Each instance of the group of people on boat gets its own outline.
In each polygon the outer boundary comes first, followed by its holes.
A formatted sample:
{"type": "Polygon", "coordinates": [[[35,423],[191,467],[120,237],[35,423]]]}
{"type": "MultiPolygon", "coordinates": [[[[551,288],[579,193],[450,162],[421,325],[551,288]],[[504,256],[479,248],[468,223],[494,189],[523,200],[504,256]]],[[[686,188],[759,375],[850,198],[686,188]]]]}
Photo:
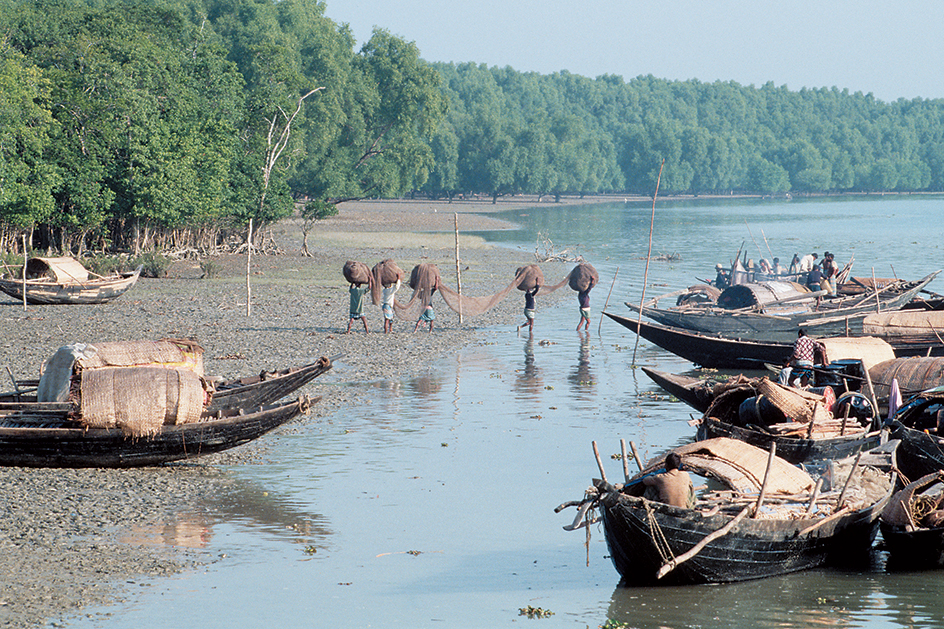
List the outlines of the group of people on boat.
{"type": "Polygon", "coordinates": [[[713,285],[720,290],[736,284],[750,283],[761,280],[784,279],[794,281],[802,280],[811,291],[825,291],[828,296],[833,297],[837,295],[839,270],[833,253],[826,251],[820,263],[818,253],[810,253],[801,257],[795,252],[788,268],[781,264],[779,257],[773,257],[772,262],[762,257],[756,267],[753,259],[749,259],[744,263],[737,259],[729,270],[720,263],[715,265],[716,275],[713,285]]]}

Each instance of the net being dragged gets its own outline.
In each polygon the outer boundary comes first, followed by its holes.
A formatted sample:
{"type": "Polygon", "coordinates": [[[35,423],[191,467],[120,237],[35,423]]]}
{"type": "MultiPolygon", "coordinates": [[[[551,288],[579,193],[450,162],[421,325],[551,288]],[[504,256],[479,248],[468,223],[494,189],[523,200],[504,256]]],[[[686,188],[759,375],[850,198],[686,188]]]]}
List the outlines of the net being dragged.
{"type": "Polygon", "coordinates": [[[539,288],[537,295],[546,295],[568,284],[575,290],[580,291],[593,286],[598,280],[597,272],[590,264],[582,263],[576,267],[557,284],[549,286],[545,285],[545,280],[541,268],[534,264],[518,268],[514,278],[511,283],[499,292],[487,296],[473,297],[459,294],[447,286],[440,285],[439,289],[447,306],[456,313],[460,312],[465,316],[475,316],[483,314],[495,306],[515,288],[523,292],[539,288]]]}

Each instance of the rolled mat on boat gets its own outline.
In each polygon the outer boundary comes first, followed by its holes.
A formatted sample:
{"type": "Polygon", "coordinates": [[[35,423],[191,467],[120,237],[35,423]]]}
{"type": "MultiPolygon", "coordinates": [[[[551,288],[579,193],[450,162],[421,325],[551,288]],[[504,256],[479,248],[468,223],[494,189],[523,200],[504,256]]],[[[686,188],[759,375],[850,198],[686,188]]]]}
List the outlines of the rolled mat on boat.
{"type": "Polygon", "coordinates": [[[190,370],[155,367],[117,367],[82,371],[79,386],[80,423],[87,428],[117,428],[134,437],[145,437],[158,433],[163,425],[187,424],[199,421],[206,401],[206,383],[202,377],[190,370]]]}

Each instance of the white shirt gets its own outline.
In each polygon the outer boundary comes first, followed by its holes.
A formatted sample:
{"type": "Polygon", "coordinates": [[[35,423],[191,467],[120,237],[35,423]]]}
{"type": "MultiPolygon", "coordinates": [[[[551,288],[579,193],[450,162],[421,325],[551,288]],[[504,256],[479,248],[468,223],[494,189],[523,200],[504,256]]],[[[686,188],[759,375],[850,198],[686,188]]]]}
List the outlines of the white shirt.
{"type": "Polygon", "coordinates": [[[401,285],[401,281],[398,279],[396,283],[382,288],[382,301],[383,305],[387,305],[393,307],[396,292],[398,291],[401,285]]]}
{"type": "Polygon", "coordinates": [[[807,254],[801,258],[798,271],[803,272],[807,272],[811,271],[815,263],[815,259],[813,258],[812,254],[807,254]]]}

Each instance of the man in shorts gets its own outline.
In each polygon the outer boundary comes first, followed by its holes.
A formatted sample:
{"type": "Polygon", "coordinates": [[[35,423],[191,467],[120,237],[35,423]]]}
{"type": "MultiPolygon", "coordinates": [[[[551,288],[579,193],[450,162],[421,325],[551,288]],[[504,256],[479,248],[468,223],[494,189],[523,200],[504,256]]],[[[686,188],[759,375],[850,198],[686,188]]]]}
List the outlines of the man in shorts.
{"type": "Polygon", "coordinates": [[[590,318],[590,299],[589,294],[595,283],[591,280],[590,285],[585,290],[578,292],[578,304],[579,306],[581,319],[578,323],[576,330],[580,331],[582,325],[589,332],[590,318]]]}
{"type": "Polygon", "coordinates": [[[431,304],[426,306],[426,307],[421,314],[414,327],[414,332],[416,332],[421,322],[428,322],[429,326],[429,332],[432,332],[434,326],[435,314],[434,310],[431,304]]]}

